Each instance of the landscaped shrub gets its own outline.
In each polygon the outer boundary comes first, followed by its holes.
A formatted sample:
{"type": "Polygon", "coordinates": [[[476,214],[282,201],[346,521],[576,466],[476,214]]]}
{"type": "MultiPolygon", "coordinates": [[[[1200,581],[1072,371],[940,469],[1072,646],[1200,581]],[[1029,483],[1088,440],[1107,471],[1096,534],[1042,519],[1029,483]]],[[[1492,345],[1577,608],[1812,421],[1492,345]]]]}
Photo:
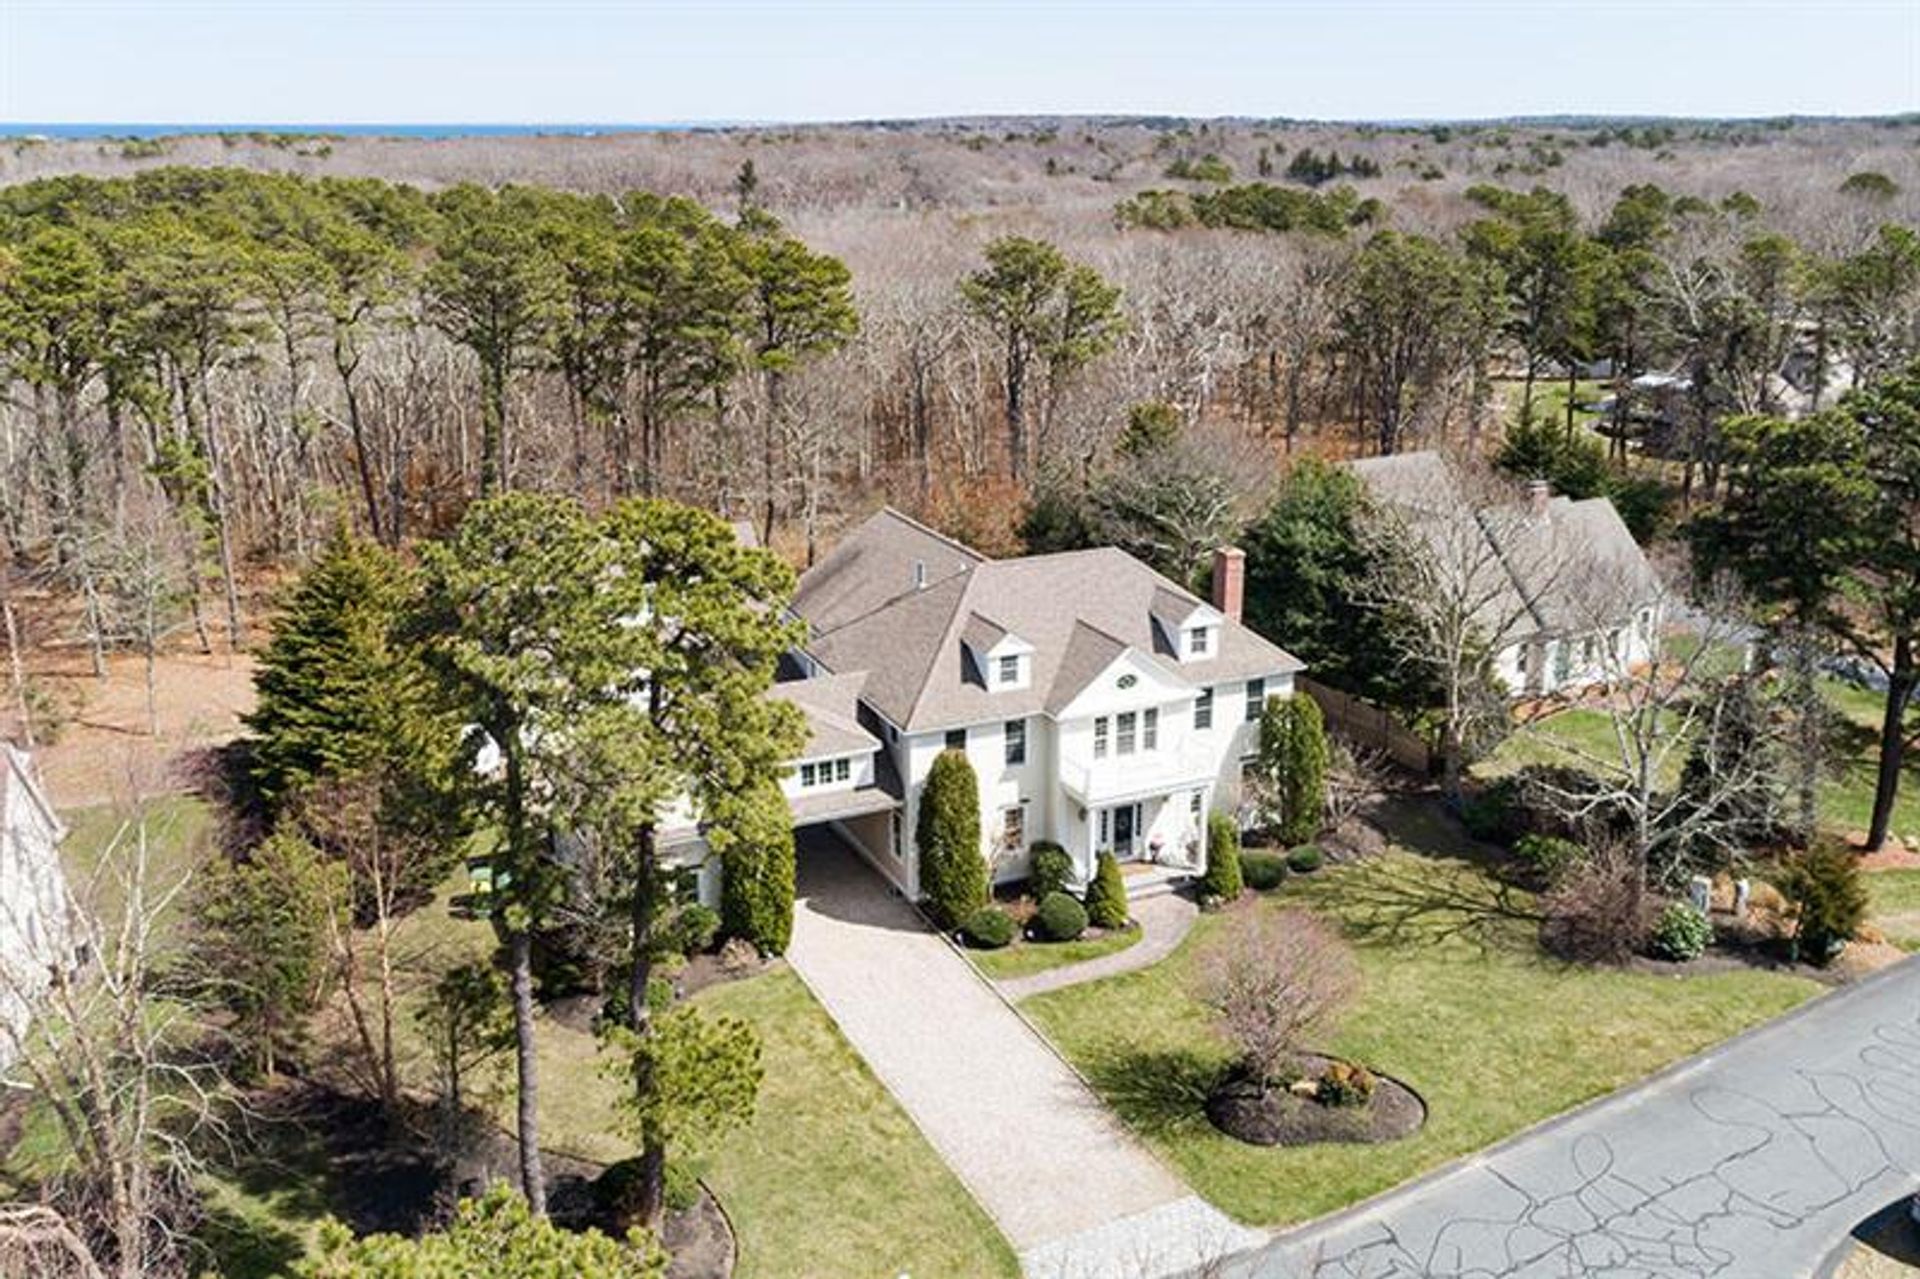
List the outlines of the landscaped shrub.
{"type": "Polygon", "coordinates": [[[1015,923],[1007,912],[997,907],[987,906],[969,916],[962,926],[961,932],[968,944],[978,949],[996,949],[1009,945],[1015,934],[1015,923]]]}
{"type": "Polygon", "coordinates": [[[1824,839],[1786,861],[1774,882],[1794,913],[1794,941],[1795,956],[1815,964],[1827,964],[1855,934],[1867,915],[1870,904],[1856,857],[1845,845],[1824,839]]]}
{"type": "Polygon", "coordinates": [[[1339,1107],[1363,1107],[1370,1102],[1377,1085],[1377,1079],[1369,1069],[1357,1063],[1342,1061],[1333,1061],[1317,1081],[1315,1097],[1322,1104],[1339,1107]]]}
{"type": "Polygon", "coordinates": [[[1252,772],[1262,819],[1280,840],[1293,844],[1318,835],[1325,812],[1326,780],[1330,754],[1320,709],[1310,696],[1298,695],[1268,701],[1261,715],[1259,753],[1252,772]]]}
{"type": "Polygon", "coordinates": [[[1103,851],[1097,857],[1095,874],[1086,891],[1085,906],[1088,920],[1094,926],[1108,930],[1124,928],[1128,921],[1128,904],[1125,884],[1118,861],[1111,852],[1103,851]]]}
{"type": "Polygon", "coordinates": [[[1555,883],[1584,857],[1585,849],[1576,842],[1554,836],[1529,834],[1521,836],[1513,845],[1514,858],[1540,882],[1549,885],[1555,883]]]}
{"type": "Polygon", "coordinates": [[[1513,837],[1517,788],[1510,778],[1502,778],[1467,796],[1460,809],[1460,818],[1469,835],[1478,840],[1489,842],[1505,842],[1513,837]]]}
{"type": "Polygon", "coordinates": [[[1285,859],[1275,853],[1243,853],[1240,859],[1245,884],[1256,891],[1267,892],[1278,888],[1287,875],[1285,859]]]}
{"type": "Polygon", "coordinates": [[[1040,900],[1034,919],[1036,930],[1040,938],[1047,941],[1068,941],[1080,937],[1088,925],[1087,912],[1080,902],[1066,892],[1055,892],[1040,900]]]}
{"type": "Polygon", "coordinates": [[[1681,963],[1696,958],[1703,954],[1714,938],[1710,919],[1688,902],[1672,901],[1665,906],[1654,925],[1651,938],[1651,953],[1660,958],[1681,963]]]}
{"type": "Polygon", "coordinates": [[[1317,845],[1305,844],[1290,850],[1286,856],[1286,865],[1289,872],[1301,874],[1311,873],[1319,869],[1324,861],[1324,852],[1317,845]]]}
{"type": "Polygon", "coordinates": [[[1051,841],[1038,841],[1031,845],[1027,892],[1037,901],[1053,893],[1064,891],[1073,874],[1073,866],[1070,854],[1060,845],[1051,841]]]}
{"type": "Polygon", "coordinates": [[[1244,887],[1241,862],[1239,833],[1232,819],[1224,813],[1212,813],[1207,823],[1207,867],[1201,881],[1202,896],[1230,903],[1240,896],[1244,887]]]}
{"type": "Polygon", "coordinates": [[[924,785],[916,825],[916,845],[919,853],[921,881],[930,914],[942,928],[953,929],[988,902],[988,867],[981,851],[978,788],[977,777],[963,752],[948,749],[935,758],[924,785]]]}
{"type": "Polygon", "coordinates": [[[1274,912],[1249,904],[1234,912],[1201,952],[1195,995],[1214,1011],[1227,1038],[1238,1048],[1245,1076],[1266,1086],[1278,1080],[1315,1041],[1333,1034],[1341,1014],[1359,990],[1359,969],[1347,947],[1330,927],[1305,911],[1274,912]]]}
{"type": "Polygon", "coordinates": [[[1621,963],[1644,950],[1651,929],[1650,905],[1642,871],[1630,853],[1611,846],[1595,850],[1543,897],[1542,941],[1548,950],[1567,959],[1592,963],[1621,963]]]}
{"type": "Polygon", "coordinates": [[[717,938],[722,922],[719,913],[699,903],[688,903],[672,912],[659,926],[656,934],[660,950],[665,954],[686,955],[707,951],[717,938]]]}
{"type": "Polygon", "coordinates": [[[721,917],[724,932],[731,939],[745,941],[765,956],[783,953],[790,939],[794,909],[796,859],[791,813],[776,781],[767,780],[730,795],[715,816],[708,839],[720,856],[722,872],[721,917]]]}

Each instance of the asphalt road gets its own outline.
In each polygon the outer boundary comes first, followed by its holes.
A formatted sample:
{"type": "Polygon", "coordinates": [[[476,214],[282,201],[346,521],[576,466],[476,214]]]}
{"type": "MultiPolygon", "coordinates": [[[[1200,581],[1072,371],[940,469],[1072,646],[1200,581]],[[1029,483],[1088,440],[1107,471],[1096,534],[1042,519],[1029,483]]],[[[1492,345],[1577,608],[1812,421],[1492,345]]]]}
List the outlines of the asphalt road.
{"type": "Polygon", "coordinates": [[[1792,1279],[1812,1275],[1854,1226],[1901,1195],[1920,1188],[1920,957],[1708,1052],[1638,1086],[1348,1212],[1287,1234],[1229,1264],[1224,1273],[1243,1279],[1537,1279],[1591,1276],[1609,1279],[1792,1279]]]}

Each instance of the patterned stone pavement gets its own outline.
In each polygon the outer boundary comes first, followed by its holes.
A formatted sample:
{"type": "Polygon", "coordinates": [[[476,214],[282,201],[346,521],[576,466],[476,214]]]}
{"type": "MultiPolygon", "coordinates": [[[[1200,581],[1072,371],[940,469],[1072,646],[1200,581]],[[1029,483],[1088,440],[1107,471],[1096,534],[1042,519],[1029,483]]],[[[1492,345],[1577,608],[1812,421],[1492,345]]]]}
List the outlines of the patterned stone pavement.
{"type": "Polygon", "coordinates": [[[1920,1185],[1920,963],[1917,958],[1706,1053],[1646,1083],[1354,1210],[1287,1234],[1224,1267],[1236,1279],[1564,1279],[1795,1279],[1813,1274],[1855,1223],[1920,1185]]]}

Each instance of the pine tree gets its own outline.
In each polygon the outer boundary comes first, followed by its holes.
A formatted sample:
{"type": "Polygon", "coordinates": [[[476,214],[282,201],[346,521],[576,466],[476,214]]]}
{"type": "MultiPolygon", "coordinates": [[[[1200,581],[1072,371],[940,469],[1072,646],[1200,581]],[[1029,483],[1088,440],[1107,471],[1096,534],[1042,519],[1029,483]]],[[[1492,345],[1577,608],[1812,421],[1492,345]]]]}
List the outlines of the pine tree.
{"type": "Polygon", "coordinates": [[[915,829],[922,890],[935,921],[943,928],[955,928],[988,902],[988,867],[981,853],[978,782],[974,771],[963,752],[948,750],[935,758],[923,787],[915,829]]]}

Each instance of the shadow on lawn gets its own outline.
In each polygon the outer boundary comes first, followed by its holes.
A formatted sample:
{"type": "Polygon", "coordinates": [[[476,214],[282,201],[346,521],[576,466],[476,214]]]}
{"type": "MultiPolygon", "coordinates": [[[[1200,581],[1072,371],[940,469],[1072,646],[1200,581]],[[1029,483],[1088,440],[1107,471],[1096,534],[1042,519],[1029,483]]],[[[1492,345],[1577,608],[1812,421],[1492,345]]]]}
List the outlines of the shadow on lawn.
{"type": "Polygon", "coordinates": [[[1141,1050],[1117,1044],[1100,1050],[1092,1059],[1081,1063],[1085,1076],[1116,1114],[1137,1130],[1152,1136],[1168,1135],[1208,1125],[1204,1109],[1207,1096],[1221,1078],[1225,1066],[1218,1058],[1190,1049],[1141,1050]]]}
{"type": "Polygon", "coordinates": [[[1531,894],[1468,863],[1447,859],[1410,856],[1377,859],[1347,867],[1324,877],[1301,881],[1297,890],[1305,901],[1337,922],[1358,944],[1400,947],[1463,941],[1484,951],[1531,948],[1541,919],[1531,894]]]}

